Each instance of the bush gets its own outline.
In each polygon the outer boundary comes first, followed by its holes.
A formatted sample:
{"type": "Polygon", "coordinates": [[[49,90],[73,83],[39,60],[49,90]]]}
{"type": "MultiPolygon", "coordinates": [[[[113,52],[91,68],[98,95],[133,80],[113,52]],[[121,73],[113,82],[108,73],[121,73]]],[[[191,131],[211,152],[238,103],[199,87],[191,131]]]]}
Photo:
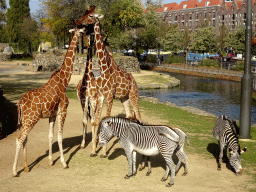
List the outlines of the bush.
{"type": "Polygon", "coordinates": [[[146,61],[150,63],[157,63],[157,59],[156,55],[147,55],[146,61]]]}
{"type": "Polygon", "coordinates": [[[184,56],[173,55],[169,55],[169,57],[168,55],[165,61],[165,63],[169,64],[180,63],[185,64],[186,61],[184,56]]]}
{"type": "Polygon", "coordinates": [[[218,60],[214,59],[213,60],[209,59],[204,59],[200,62],[200,66],[204,66],[209,67],[219,68],[219,65],[218,60]]]}
{"type": "Polygon", "coordinates": [[[235,66],[234,64],[234,68],[233,66],[232,70],[237,71],[244,71],[244,61],[238,61],[237,61],[235,66]]]}

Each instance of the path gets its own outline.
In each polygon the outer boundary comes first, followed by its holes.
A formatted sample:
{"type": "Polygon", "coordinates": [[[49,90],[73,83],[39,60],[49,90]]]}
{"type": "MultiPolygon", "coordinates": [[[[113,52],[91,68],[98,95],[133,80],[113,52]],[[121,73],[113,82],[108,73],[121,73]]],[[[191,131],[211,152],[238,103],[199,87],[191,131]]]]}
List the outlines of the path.
{"type": "MultiPolygon", "coordinates": [[[[18,134],[18,130],[0,141],[0,191],[174,191],[204,191],[212,192],[229,190],[233,192],[240,191],[247,191],[256,187],[250,184],[251,178],[245,174],[239,177],[223,166],[223,171],[217,171],[215,158],[207,159],[200,155],[196,154],[190,152],[190,147],[186,147],[186,152],[188,152],[189,164],[189,172],[187,176],[181,176],[183,167],[179,172],[175,178],[175,185],[171,188],[165,188],[166,182],[160,182],[161,178],[164,174],[165,163],[160,156],[153,157],[153,166],[151,175],[147,178],[146,170],[137,173],[137,175],[127,180],[123,178],[128,172],[128,164],[123,150],[118,142],[114,138],[108,146],[109,150],[108,158],[102,159],[98,156],[94,158],[90,157],[91,145],[91,126],[88,127],[88,138],[85,149],[78,148],[82,138],[82,112],[78,100],[70,99],[70,103],[68,109],[68,113],[64,128],[64,155],[70,169],[63,169],[60,162],[57,141],[56,128],[55,131],[53,149],[53,153],[54,166],[48,166],[48,119],[41,119],[28,136],[28,161],[31,171],[28,173],[23,172],[22,163],[23,159],[21,150],[18,166],[20,177],[12,178],[12,167],[15,151],[15,139],[18,134]]],[[[142,119],[153,124],[164,124],[165,120],[146,115],[146,111],[142,111],[142,119]]],[[[112,115],[123,115],[125,114],[122,106],[119,101],[115,101],[113,106],[112,115]]],[[[35,81],[41,73],[33,73],[28,72],[29,81],[32,76],[35,81]]],[[[137,166],[140,162],[141,156],[138,155],[137,166]]],[[[106,115],[106,108],[104,107],[103,115],[106,115]]],[[[1,84],[3,81],[0,73],[1,84]]],[[[5,81],[9,80],[5,75],[5,81]]],[[[11,100],[16,103],[19,100],[11,100]]],[[[194,141],[190,141],[192,146],[194,141]]],[[[80,79],[74,76],[76,80],[80,79]]],[[[75,82],[70,83],[75,85],[75,82]]],[[[46,79],[40,81],[46,81],[46,79]]]]}

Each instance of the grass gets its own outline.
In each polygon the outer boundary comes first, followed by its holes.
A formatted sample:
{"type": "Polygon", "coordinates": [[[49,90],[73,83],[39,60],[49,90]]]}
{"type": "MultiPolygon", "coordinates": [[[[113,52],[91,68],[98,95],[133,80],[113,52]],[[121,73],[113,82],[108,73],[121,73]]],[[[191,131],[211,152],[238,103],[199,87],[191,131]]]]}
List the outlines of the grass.
{"type": "Polygon", "coordinates": [[[155,84],[160,84],[168,82],[168,77],[161,74],[155,73],[157,74],[151,75],[147,75],[143,76],[143,75],[138,78],[138,80],[135,76],[135,79],[137,83],[138,84],[142,85],[155,84]]]}

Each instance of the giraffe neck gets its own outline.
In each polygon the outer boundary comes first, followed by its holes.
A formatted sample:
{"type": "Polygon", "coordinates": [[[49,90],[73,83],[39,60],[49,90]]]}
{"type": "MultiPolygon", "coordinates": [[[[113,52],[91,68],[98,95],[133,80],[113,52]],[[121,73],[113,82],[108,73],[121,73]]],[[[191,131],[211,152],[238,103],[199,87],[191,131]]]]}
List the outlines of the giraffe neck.
{"type": "Polygon", "coordinates": [[[91,80],[92,76],[93,78],[92,69],[92,54],[91,39],[91,35],[89,35],[88,38],[88,42],[87,57],[86,66],[84,76],[83,80],[84,79],[91,80]]]}
{"type": "Polygon", "coordinates": [[[100,69],[102,73],[107,72],[105,71],[109,69],[108,63],[110,59],[109,56],[109,55],[104,44],[102,36],[100,30],[100,23],[98,19],[96,19],[96,22],[94,26],[95,38],[96,43],[97,55],[99,59],[100,65],[100,69]]]}
{"type": "Polygon", "coordinates": [[[77,45],[79,38],[79,29],[76,28],[73,36],[69,45],[69,47],[66,53],[62,66],[60,70],[60,79],[66,88],[70,80],[73,70],[73,65],[76,51],[77,47],[77,45]]]}

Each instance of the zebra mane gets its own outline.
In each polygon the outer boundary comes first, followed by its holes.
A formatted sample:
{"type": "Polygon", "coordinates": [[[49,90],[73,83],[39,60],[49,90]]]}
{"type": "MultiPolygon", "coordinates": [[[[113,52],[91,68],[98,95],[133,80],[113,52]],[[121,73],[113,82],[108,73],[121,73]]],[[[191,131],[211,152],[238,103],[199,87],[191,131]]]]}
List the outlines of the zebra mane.
{"type": "Polygon", "coordinates": [[[234,121],[230,118],[225,115],[222,116],[223,120],[226,120],[229,124],[235,134],[238,140],[238,136],[236,135],[239,135],[239,128],[236,123],[235,121],[234,121]]]}

